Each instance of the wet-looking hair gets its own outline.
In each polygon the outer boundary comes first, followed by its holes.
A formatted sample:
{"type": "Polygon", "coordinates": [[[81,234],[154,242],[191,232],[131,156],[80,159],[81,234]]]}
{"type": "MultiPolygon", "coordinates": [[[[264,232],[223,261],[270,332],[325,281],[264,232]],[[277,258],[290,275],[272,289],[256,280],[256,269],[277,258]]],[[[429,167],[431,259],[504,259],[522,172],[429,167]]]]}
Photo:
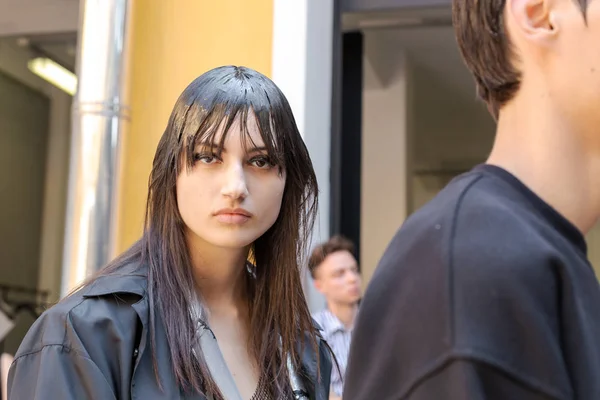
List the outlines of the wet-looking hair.
{"type": "MultiPolygon", "coordinates": [[[[465,63],[475,78],[478,96],[486,103],[491,114],[497,119],[500,108],[512,99],[518,91],[521,81],[521,74],[514,64],[516,54],[513,50],[506,30],[504,14],[505,10],[506,0],[453,0],[453,21],[457,41],[465,63]]],[[[589,0],[573,0],[579,3],[585,15],[589,0]]]]}
{"type": "MultiPolygon", "coordinates": [[[[100,273],[109,275],[131,260],[138,260],[149,266],[148,283],[151,324],[155,324],[157,312],[165,328],[176,380],[185,391],[206,391],[220,398],[220,394],[200,354],[195,355],[189,350],[196,347],[197,323],[189,312],[197,300],[190,258],[184,235],[184,223],[178,211],[176,196],[176,183],[178,175],[191,161],[196,144],[208,142],[221,150],[230,127],[238,117],[244,142],[251,141],[247,127],[248,116],[253,114],[270,160],[285,173],[286,178],[280,214],[271,228],[253,243],[253,260],[255,264],[255,278],[247,277],[250,322],[248,348],[275,397],[286,387],[288,380],[286,367],[279,352],[273,350],[281,346],[283,353],[290,353],[296,366],[300,365],[302,348],[296,346],[307,331],[317,352],[317,336],[303,292],[300,273],[316,214],[318,189],[315,173],[306,147],[299,132],[288,101],[275,84],[264,75],[245,67],[225,66],[209,71],[194,80],[179,97],[158,145],[151,171],[143,237],[125,253],[100,273]],[[216,144],[216,133],[224,132],[216,144]]],[[[150,337],[154,353],[155,339],[150,337]]]]}

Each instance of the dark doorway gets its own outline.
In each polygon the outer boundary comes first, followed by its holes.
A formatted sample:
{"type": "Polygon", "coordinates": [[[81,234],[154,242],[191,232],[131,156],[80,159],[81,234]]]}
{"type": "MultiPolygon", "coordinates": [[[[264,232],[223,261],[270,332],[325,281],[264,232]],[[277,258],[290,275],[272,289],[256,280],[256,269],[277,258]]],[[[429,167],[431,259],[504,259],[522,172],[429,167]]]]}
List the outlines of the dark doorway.
{"type": "Polygon", "coordinates": [[[330,210],[331,222],[331,234],[341,234],[347,237],[355,243],[357,251],[356,258],[360,259],[361,174],[362,132],[362,121],[363,35],[359,32],[339,33],[338,55],[334,55],[334,95],[332,119],[331,166],[331,206],[330,210]]]}
{"type": "MultiPolygon", "coordinates": [[[[0,284],[36,289],[38,284],[42,219],[50,101],[45,95],[26,86],[0,72],[0,253],[2,257],[0,264],[0,284]]],[[[4,351],[14,354],[27,329],[33,321],[33,317],[27,314],[19,314],[14,322],[15,326],[4,341],[4,351]]]]}

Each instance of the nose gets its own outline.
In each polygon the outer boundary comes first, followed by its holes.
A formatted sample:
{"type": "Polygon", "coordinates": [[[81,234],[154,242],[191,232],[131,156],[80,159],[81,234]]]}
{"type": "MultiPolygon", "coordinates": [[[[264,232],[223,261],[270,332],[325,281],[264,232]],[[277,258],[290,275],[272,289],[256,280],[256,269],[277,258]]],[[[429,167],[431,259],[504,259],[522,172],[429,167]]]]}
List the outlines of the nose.
{"type": "Polygon", "coordinates": [[[227,197],[233,200],[242,200],[246,198],[248,194],[248,190],[245,173],[242,165],[236,163],[229,166],[226,171],[224,179],[225,179],[221,192],[223,196],[227,197]]]}
{"type": "Polygon", "coordinates": [[[349,282],[353,284],[355,284],[359,281],[360,277],[358,273],[359,272],[351,271],[348,274],[349,282]]]}

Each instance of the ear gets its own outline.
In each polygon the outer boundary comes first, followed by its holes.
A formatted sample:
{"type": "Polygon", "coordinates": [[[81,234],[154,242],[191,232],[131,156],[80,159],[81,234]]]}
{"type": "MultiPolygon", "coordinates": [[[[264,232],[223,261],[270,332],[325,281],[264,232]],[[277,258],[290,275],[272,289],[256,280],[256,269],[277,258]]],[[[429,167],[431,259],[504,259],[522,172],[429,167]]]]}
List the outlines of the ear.
{"type": "Polygon", "coordinates": [[[313,281],[314,287],[321,293],[323,293],[322,284],[321,280],[317,278],[314,278],[313,281]]]}
{"type": "Polygon", "coordinates": [[[519,34],[531,40],[542,41],[550,39],[556,34],[557,28],[556,19],[553,10],[554,0],[507,0],[507,6],[506,10],[508,19],[513,21],[513,27],[517,30],[519,34]]]}

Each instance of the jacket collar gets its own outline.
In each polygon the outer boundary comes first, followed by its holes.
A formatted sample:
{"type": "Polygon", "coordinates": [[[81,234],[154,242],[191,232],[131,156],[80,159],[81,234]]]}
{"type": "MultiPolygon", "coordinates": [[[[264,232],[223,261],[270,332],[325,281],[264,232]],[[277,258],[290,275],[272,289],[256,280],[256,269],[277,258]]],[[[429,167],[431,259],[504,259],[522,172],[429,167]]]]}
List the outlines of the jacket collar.
{"type": "MultiPolygon", "coordinates": [[[[133,294],[141,297],[145,297],[147,293],[148,281],[148,267],[145,263],[137,262],[133,262],[125,265],[116,273],[99,277],[89,286],[82,290],[82,297],[94,297],[118,294],[120,293],[133,294]]],[[[318,331],[322,332],[325,330],[313,319],[313,325],[318,331]]]]}
{"type": "Polygon", "coordinates": [[[94,282],[82,292],[83,297],[95,297],[122,293],[133,294],[143,297],[146,297],[148,282],[148,268],[146,264],[137,262],[133,262],[123,266],[118,272],[108,275],[102,276],[94,280],[94,282]]]}
{"type": "MultiPolygon", "coordinates": [[[[148,267],[145,263],[137,262],[133,262],[125,265],[116,273],[99,277],[89,286],[82,291],[82,297],[96,297],[123,293],[136,295],[140,297],[146,297],[148,284],[148,267]]],[[[313,325],[318,331],[322,332],[325,330],[313,319],[313,325]]]]}

